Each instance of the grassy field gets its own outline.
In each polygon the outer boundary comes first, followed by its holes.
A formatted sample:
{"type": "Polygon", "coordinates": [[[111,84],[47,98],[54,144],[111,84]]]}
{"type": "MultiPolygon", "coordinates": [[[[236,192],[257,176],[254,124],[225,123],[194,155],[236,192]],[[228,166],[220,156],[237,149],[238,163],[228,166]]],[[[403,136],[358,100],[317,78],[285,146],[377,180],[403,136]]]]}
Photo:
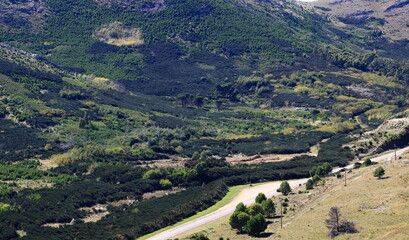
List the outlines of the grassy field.
{"type": "MultiPolygon", "coordinates": [[[[318,187],[306,194],[294,194],[289,196],[289,208],[295,207],[295,211],[289,211],[284,216],[284,227],[280,230],[279,218],[269,219],[270,223],[265,234],[260,238],[267,239],[326,239],[328,232],[324,220],[328,218],[328,212],[331,207],[336,206],[340,208],[342,216],[355,223],[359,233],[338,236],[337,239],[406,239],[409,234],[409,223],[407,219],[409,212],[409,190],[408,186],[409,180],[409,153],[405,154],[396,162],[384,162],[371,166],[355,170],[347,174],[347,184],[345,188],[343,180],[332,177],[327,178],[325,184],[318,187]],[[386,174],[383,179],[378,179],[373,176],[374,169],[380,166],[384,167],[386,174]]],[[[196,232],[203,232],[211,239],[217,239],[221,237],[233,239],[252,239],[244,234],[237,234],[228,224],[229,215],[213,222],[177,237],[180,239],[184,239],[196,232]]],[[[277,199],[272,198],[275,203],[277,199]]]]}

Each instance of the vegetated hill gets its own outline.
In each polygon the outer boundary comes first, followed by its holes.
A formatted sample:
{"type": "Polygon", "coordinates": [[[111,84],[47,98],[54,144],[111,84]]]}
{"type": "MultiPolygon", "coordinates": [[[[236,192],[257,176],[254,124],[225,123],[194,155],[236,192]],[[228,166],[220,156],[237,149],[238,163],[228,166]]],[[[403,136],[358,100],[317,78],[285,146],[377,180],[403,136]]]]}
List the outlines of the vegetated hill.
{"type": "Polygon", "coordinates": [[[358,0],[319,0],[319,1],[308,3],[308,5],[312,5],[324,12],[338,16],[340,21],[345,24],[351,24],[363,28],[367,24],[378,27],[384,34],[393,39],[409,39],[409,24],[408,20],[409,8],[409,2],[405,0],[368,1],[358,0]]]}
{"type": "MultiPolygon", "coordinates": [[[[237,153],[251,154],[262,153],[295,153],[306,152],[310,146],[335,133],[346,133],[359,129],[359,124],[374,126],[391,117],[406,117],[408,102],[407,82],[409,71],[407,63],[384,58],[360,48],[362,44],[376,43],[382,39],[367,39],[364,31],[359,35],[352,35],[331,25],[325,18],[288,2],[232,1],[234,0],[146,2],[135,5],[128,1],[52,1],[38,2],[47,14],[42,17],[43,21],[31,20],[41,26],[42,31],[30,31],[32,26],[16,27],[13,21],[5,22],[0,36],[5,43],[0,47],[1,95],[0,116],[3,122],[0,136],[3,140],[0,153],[3,160],[16,161],[31,157],[42,158],[91,144],[109,146],[109,152],[131,153],[132,161],[191,156],[195,151],[222,156],[237,153]],[[144,11],[157,6],[155,11],[144,11]]],[[[27,2],[7,2],[7,11],[32,6],[27,2]]],[[[22,16],[14,11],[14,18],[19,19],[30,13],[23,11],[22,16]]]]}
{"type": "Polygon", "coordinates": [[[285,239],[299,239],[299,237],[306,239],[315,239],[325,237],[328,232],[325,226],[324,220],[328,218],[328,212],[331,207],[336,206],[340,208],[342,216],[356,224],[356,228],[360,231],[358,234],[348,234],[344,236],[340,236],[341,239],[364,239],[368,238],[379,239],[387,238],[390,239],[406,239],[408,234],[407,225],[408,223],[405,217],[408,204],[408,191],[407,187],[408,179],[408,153],[397,161],[382,163],[362,169],[353,170],[349,175],[347,183],[347,187],[344,187],[340,178],[336,186],[320,194],[316,201],[306,205],[304,210],[282,230],[276,231],[285,239]],[[385,170],[385,174],[384,178],[380,180],[373,176],[374,170],[381,165],[385,170]],[[314,222],[317,224],[308,226],[307,222],[314,222]]]}
{"type": "Polygon", "coordinates": [[[359,34],[349,34],[331,25],[325,17],[311,12],[289,2],[228,0],[194,1],[94,1],[90,0],[72,1],[54,0],[40,3],[47,13],[40,21],[32,20],[44,29],[39,32],[32,32],[33,27],[29,24],[20,26],[19,21],[27,16],[37,15],[18,11],[23,6],[9,3],[7,9],[14,9],[13,20],[5,21],[0,41],[40,54],[55,63],[72,71],[91,74],[122,83],[128,89],[155,95],[175,95],[185,93],[211,95],[215,85],[229,83],[235,80],[238,75],[248,75],[255,71],[260,74],[268,74],[272,72],[277,76],[296,70],[309,69],[322,69],[326,64],[318,49],[327,45],[357,52],[357,47],[350,43],[377,42],[384,40],[379,38],[370,39],[371,31],[364,31],[359,34]],[[119,23],[121,27],[109,27],[119,23]]]}
{"type": "Polygon", "coordinates": [[[390,119],[384,122],[377,128],[373,130],[366,132],[352,144],[352,148],[354,148],[354,151],[359,154],[360,158],[377,153],[384,151],[386,149],[394,149],[398,148],[403,147],[409,144],[409,118],[399,118],[395,119],[390,119]]]}
{"type": "Polygon", "coordinates": [[[163,158],[170,155],[190,156],[196,151],[205,151],[209,154],[223,156],[234,153],[243,153],[249,155],[260,153],[294,153],[307,152],[310,147],[329,135],[336,133],[346,133],[360,127],[359,123],[375,125],[385,119],[395,116],[407,117],[407,90],[404,83],[393,77],[388,77],[353,69],[330,72],[297,72],[275,78],[272,74],[260,76],[255,74],[239,76],[234,82],[215,86],[213,95],[209,96],[204,95],[182,94],[167,98],[128,91],[120,84],[107,79],[84,74],[75,74],[61,70],[32,54],[5,45],[0,51],[2,57],[1,64],[1,116],[6,123],[2,125],[2,158],[14,161],[32,156],[45,157],[53,154],[89,144],[109,146],[120,151],[132,148],[136,155],[134,160],[147,160],[163,158]],[[28,149],[24,143],[20,147],[13,146],[14,142],[25,143],[29,137],[42,140],[32,141],[34,145],[28,149]],[[30,131],[23,135],[24,128],[30,131]],[[357,116],[359,121],[350,119],[357,116]],[[15,128],[5,127],[12,124],[15,128]],[[290,139],[299,139],[298,143],[290,139]]]}
{"type": "Polygon", "coordinates": [[[346,134],[360,131],[361,126],[375,126],[391,117],[407,117],[409,68],[406,62],[387,59],[364,49],[384,39],[370,36],[371,30],[353,34],[333,26],[324,17],[310,12],[290,2],[220,0],[202,1],[136,1],[93,1],[89,0],[71,1],[37,1],[47,14],[30,17],[31,12],[14,10],[31,6],[31,1],[3,1],[13,18],[2,24],[0,58],[0,157],[2,161],[0,187],[0,238],[10,239],[26,234],[25,239],[53,239],[72,238],[83,239],[134,238],[173,223],[211,205],[225,194],[227,185],[267,180],[306,177],[311,167],[327,162],[337,166],[353,159],[353,151],[343,145],[350,141],[346,134]],[[301,156],[288,162],[230,166],[224,160],[224,156],[237,153],[249,155],[269,153],[303,153],[324,139],[330,139],[321,144],[318,157],[301,156]],[[125,200],[139,200],[121,207],[110,206],[108,215],[96,223],[84,223],[83,219],[88,215],[82,208],[125,200]],[[142,193],[168,189],[172,187],[186,187],[186,191],[159,199],[143,200],[142,193]],[[182,158],[188,159],[184,169],[163,168],[151,169],[145,166],[158,159],[169,159],[170,164],[182,158]],[[39,160],[48,163],[48,157],[60,166],[49,170],[39,169],[39,160]],[[62,229],[53,229],[44,224],[64,224],[62,229]],[[28,24],[18,24],[26,16],[28,24]]]}

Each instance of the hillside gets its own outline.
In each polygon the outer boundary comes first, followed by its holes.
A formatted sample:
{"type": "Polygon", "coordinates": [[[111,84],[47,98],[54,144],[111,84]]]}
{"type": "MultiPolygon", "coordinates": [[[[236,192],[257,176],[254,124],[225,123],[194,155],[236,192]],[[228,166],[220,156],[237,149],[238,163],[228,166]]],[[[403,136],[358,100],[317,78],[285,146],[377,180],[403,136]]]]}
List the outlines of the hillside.
{"type": "MultiPolygon", "coordinates": [[[[0,239],[92,239],[133,239],[177,222],[213,205],[227,193],[228,187],[246,183],[308,177],[310,169],[326,162],[334,166],[343,166],[361,154],[368,153],[369,147],[349,147],[352,141],[389,119],[409,117],[409,64],[402,51],[391,48],[393,41],[379,52],[373,46],[382,46],[387,39],[373,33],[373,26],[362,29],[334,25],[328,17],[289,1],[219,0],[67,0],[27,1],[1,0],[0,6],[0,60],[0,239]],[[255,156],[281,156],[285,161],[261,161],[256,164],[231,164],[225,159],[237,155],[249,160],[255,156]]],[[[394,138],[382,150],[394,148],[394,138]]]]}
{"type": "Polygon", "coordinates": [[[407,17],[409,10],[409,2],[404,0],[397,1],[393,0],[379,1],[371,1],[351,0],[347,1],[339,0],[319,0],[319,1],[308,3],[308,5],[316,6],[316,8],[326,13],[333,14],[340,17],[339,21],[344,24],[353,24],[364,29],[366,23],[376,27],[389,37],[396,40],[406,40],[402,42],[404,46],[407,45],[407,39],[409,38],[409,29],[407,17]]]}
{"type": "MultiPolygon", "coordinates": [[[[400,156],[398,161],[386,161],[372,166],[355,169],[347,173],[347,186],[344,186],[344,178],[338,179],[334,176],[325,178],[325,184],[316,187],[307,194],[297,194],[297,190],[305,190],[305,186],[294,189],[295,194],[288,196],[289,202],[289,208],[294,208],[294,211],[290,210],[284,215],[282,230],[278,218],[271,218],[265,234],[255,239],[327,239],[328,230],[324,222],[328,217],[329,209],[334,206],[339,207],[343,217],[355,223],[360,233],[340,235],[335,239],[406,239],[408,234],[407,227],[408,194],[407,183],[409,153],[405,154],[400,156]],[[378,179],[373,176],[374,169],[380,166],[384,167],[386,174],[383,179],[378,179]]],[[[202,232],[211,239],[217,239],[221,237],[233,239],[250,239],[246,234],[238,234],[230,228],[228,221],[229,215],[220,219],[177,237],[182,240],[196,232],[202,232]]],[[[278,203],[278,196],[272,199],[278,203]]]]}

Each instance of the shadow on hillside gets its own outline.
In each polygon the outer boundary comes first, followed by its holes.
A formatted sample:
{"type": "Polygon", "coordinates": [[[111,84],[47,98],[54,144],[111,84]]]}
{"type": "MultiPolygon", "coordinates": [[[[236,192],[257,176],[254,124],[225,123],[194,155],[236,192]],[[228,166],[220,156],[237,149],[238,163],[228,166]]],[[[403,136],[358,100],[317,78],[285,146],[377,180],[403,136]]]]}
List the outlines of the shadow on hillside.
{"type": "Polygon", "coordinates": [[[261,233],[258,237],[259,238],[267,238],[273,235],[273,233],[269,232],[265,232],[261,233]]]}

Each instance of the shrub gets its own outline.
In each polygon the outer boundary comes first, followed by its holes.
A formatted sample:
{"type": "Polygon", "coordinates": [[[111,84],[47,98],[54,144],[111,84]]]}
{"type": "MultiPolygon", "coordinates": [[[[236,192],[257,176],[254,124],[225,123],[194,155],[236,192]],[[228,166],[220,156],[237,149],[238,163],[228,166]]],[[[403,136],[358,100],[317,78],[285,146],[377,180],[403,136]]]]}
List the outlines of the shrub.
{"type": "Polygon", "coordinates": [[[202,233],[198,233],[200,234],[196,234],[189,238],[191,240],[210,240],[207,236],[202,233]]]}
{"type": "Polygon", "coordinates": [[[363,166],[368,166],[372,165],[372,162],[370,158],[366,158],[363,163],[363,166]]]}
{"type": "Polygon", "coordinates": [[[143,176],[144,179],[158,179],[158,180],[164,176],[164,173],[159,169],[152,169],[145,172],[145,174],[143,176]]]}
{"type": "Polygon", "coordinates": [[[316,175],[311,178],[313,179],[311,179],[314,184],[315,184],[321,180],[321,178],[317,175],[316,175]]]}
{"type": "Polygon", "coordinates": [[[314,189],[313,188],[314,183],[312,179],[308,179],[308,181],[306,183],[306,190],[314,189]]]}
{"type": "Polygon", "coordinates": [[[7,112],[6,107],[4,105],[0,104],[0,118],[2,118],[6,116],[7,112]]]}
{"type": "Polygon", "coordinates": [[[166,179],[161,179],[160,182],[159,182],[162,188],[167,189],[172,187],[172,182],[170,180],[166,179]]]}
{"type": "Polygon", "coordinates": [[[69,100],[77,100],[84,99],[84,94],[77,90],[74,90],[64,89],[59,92],[60,97],[65,98],[69,100]]]}
{"type": "Polygon", "coordinates": [[[281,183],[279,190],[282,194],[286,196],[287,195],[292,191],[292,190],[288,182],[286,181],[285,181],[281,183]]]}
{"type": "Polygon", "coordinates": [[[382,178],[383,175],[385,175],[385,171],[383,167],[378,167],[374,172],[374,177],[378,177],[378,179],[382,178]]]}

